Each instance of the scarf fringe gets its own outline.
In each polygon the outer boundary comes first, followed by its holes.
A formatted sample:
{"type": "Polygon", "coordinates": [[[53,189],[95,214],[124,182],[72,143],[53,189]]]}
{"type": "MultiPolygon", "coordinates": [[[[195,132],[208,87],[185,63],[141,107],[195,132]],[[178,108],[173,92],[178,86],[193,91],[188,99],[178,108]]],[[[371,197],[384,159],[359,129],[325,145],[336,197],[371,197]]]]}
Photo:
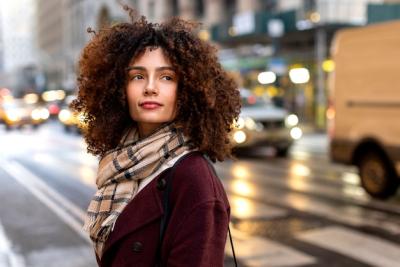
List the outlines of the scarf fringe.
{"type": "Polygon", "coordinates": [[[102,215],[98,215],[100,216],[88,216],[85,220],[83,228],[83,230],[89,233],[91,239],[96,242],[100,241],[104,242],[107,239],[113,228],[117,218],[116,216],[102,215]]]}

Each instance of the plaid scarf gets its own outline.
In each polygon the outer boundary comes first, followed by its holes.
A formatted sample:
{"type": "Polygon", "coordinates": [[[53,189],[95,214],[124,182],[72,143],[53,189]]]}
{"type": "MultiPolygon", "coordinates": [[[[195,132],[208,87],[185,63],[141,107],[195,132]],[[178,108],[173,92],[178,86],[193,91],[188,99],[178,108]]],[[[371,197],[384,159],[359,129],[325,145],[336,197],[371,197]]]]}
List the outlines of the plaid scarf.
{"type": "Polygon", "coordinates": [[[189,140],[185,137],[180,129],[177,129],[173,123],[167,125],[163,125],[151,135],[143,139],[139,139],[138,128],[131,128],[124,136],[118,148],[110,151],[100,160],[96,182],[98,190],[89,205],[84,225],[84,229],[89,232],[91,240],[93,241],[96,253],[101,259],[104,244],[113,228],[118,217],[131,200],[137,194],[139,181],[158,171],[162,165],[185,151],[190,150],[191,146],[189,140]]]}

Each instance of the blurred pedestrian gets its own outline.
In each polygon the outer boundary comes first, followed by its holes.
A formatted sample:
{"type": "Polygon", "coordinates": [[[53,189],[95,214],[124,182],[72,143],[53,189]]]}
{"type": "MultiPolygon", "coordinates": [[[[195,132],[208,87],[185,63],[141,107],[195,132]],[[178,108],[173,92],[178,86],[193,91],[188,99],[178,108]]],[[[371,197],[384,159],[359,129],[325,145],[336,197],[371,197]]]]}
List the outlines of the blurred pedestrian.
{"type": "Polygon", "coordinates": [[[89,152],[100,157],[96,183],[98,189],[89,206],[84,228],[90,232],[99,266],[192,266],[223,266],[225,246],[230,216],[230,207],[223,187],[209,162],[221,161],[231,156],[231,148],[228,137],[232,123],[240,111],[240,96],[234,81],[227,75],[218,62],[215,48],[199,39],[194,32],[199,25],[175,17],[161,24],[154,24],[147,21],[145,17],[137,17],[132,9],[125,7],[131,15],[131,23],[120,23],[100,30],[85,47],[79,61],[78,98],[72,104],[72,108],[85,114],[87,128],[84,133],[89,152]]]}

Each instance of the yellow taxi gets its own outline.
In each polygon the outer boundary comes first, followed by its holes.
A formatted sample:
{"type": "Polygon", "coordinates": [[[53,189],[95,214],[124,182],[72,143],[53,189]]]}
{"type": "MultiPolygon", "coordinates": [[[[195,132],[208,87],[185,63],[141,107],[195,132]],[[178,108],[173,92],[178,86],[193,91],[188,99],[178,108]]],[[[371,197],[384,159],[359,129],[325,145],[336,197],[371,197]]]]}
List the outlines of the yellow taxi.
{"type": "Polygon", "coordinates": [[[11,99],[13,100],[4,101],[0,103],[0,121],[5,125],[7,130],[14,128],[20,128],[25,125],[30,125],[36,128],[41,124],[45,122],[49,117],[49,113],[47,109],[38,105],[35,103],[28,103],[23,99],[11,99]]]}

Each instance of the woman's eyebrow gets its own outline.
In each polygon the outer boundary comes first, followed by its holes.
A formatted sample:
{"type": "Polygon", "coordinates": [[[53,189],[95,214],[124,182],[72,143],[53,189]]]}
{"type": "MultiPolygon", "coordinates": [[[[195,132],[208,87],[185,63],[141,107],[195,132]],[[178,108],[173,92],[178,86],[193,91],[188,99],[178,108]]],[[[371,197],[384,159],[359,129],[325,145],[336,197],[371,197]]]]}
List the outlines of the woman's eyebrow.
{"type": "MultiPolygon", "coordinates": [[[[127,71],[136,70],[146,71],[146,68],[142,66],[129,66],[127,69],[127,71]]],[[[156,71],[162,71],[167,70],[174,71],[174,68],[171,66],[161,66],[163,67],[158,67],[157,66],[156,71]]]]}

